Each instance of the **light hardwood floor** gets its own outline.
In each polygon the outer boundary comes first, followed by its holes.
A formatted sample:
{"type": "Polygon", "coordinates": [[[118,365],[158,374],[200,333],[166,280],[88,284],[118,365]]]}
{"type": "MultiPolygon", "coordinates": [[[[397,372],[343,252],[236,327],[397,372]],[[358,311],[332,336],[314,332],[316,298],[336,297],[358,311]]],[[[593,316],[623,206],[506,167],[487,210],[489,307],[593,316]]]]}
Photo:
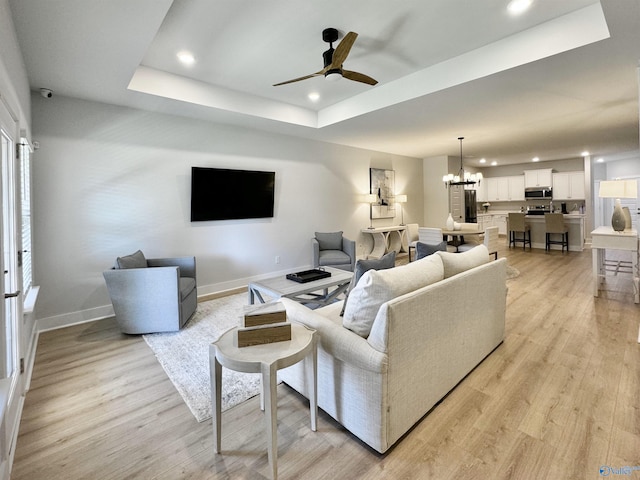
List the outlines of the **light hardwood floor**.
{"type": "MultiPolygon", "coordinates": [[[[640,320],[640,307],[634,304],[629,280],[612,278],[606,282],[609,290],[594,300],[590,283],[591,251],[565,253],[505,248],[503,237],[499,254],[522,273],[509,284],[505,342],[385,455],[376,454],[321,411],[317,433],[309,430],[308,403],[285,385],[278,386],[279,479],[598,479],[600,466],[640,468],[640,347],[636,342],[640,320]]],[[[213,454],[211,422],[197,423],[142,338],[121,335],[112,319],[41,334],[31,387],[27,395],[11,479],[268,479],[263,415],[256,397],[223,413],[223,456],[213,454]]],[[[640,478],[639,470],[626,478],[640,478]]]]}

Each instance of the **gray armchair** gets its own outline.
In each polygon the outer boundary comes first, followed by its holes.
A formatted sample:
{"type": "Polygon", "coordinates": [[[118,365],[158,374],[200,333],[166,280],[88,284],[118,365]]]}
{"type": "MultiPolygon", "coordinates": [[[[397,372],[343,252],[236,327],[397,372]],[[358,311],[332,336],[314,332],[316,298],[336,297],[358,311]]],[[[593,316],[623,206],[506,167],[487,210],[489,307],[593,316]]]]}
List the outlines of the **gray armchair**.
{"type": "Polygon", "coordinates": [[[115,267],[103,273],[111,299],[117,321],[122,332],[128,334],[138,334],[175,331],[179,330],[195,312],[197,305],[196,270],[195,257],[164,258],[146,259],[142,253],[139,251],[132,255],[117,258],[115,267]]]}
{"type": "Polygon", "coordinates": [[[313,266],[316,268],[325,266],[337,268],[349,271],[354,271],[356,258],[355,249],[355,241],[350,240],[342,235],[343,231],[326,233],[315,232],[315,238],[312,239],[312,244],[313,266]]]}

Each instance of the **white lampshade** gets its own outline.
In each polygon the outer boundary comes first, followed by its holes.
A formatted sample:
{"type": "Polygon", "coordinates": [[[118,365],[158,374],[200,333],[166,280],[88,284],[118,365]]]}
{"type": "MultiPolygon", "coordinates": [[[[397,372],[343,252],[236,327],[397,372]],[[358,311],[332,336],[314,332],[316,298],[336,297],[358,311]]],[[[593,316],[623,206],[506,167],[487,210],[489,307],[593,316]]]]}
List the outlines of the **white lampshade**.
{"type": "Polygon", "coordinates": [[[608,181],[600,181],[599,198],[637,198],[637,182],[634,180],[612,180],[608,181]]]}
{"type": "Polygon", "coordinates": [[[377,195],[375,194],[365,194],[363,197],[363,202],[366,203],[377,203],[378,199],[377,195]]]}
{"type": "Polygon", "coordinates": [[[407,195],[403,194],[399,195],[396,195],[395,198],[395,202],[398,203],[406,203],[407,201],[407,195]]]}

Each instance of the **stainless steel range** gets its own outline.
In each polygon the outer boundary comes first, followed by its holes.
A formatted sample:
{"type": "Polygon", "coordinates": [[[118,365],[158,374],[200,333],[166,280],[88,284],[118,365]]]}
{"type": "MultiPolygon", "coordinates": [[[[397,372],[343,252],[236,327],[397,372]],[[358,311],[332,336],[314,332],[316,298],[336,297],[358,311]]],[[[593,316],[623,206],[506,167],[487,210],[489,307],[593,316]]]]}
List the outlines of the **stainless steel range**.
{"type": "Polygon", "coordinates": [[[529,215],[543,215],[546,213],[551,213],[550,207],[547,205],[540,205],[536,206],[528,206],[527,209],[526,214],[529,215]]]}

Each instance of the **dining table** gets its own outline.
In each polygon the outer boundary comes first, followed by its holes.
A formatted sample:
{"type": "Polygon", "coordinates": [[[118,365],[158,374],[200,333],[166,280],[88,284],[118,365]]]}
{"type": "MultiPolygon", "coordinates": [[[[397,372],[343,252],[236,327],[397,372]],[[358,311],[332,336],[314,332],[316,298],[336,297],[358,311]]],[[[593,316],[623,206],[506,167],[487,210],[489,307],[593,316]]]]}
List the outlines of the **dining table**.
{"type": "Polygon", "coordinates": [[[484,234],[484,230],[480,228],[473,228],[457,229],[451,230],[446,228],[442,228],[443,239],[447,240],[448,235],[452,237],[452,241],[451,245],[455,247],[458,253],[458,247],[464,243],[464,236],[476,236],[484,234]]]}

